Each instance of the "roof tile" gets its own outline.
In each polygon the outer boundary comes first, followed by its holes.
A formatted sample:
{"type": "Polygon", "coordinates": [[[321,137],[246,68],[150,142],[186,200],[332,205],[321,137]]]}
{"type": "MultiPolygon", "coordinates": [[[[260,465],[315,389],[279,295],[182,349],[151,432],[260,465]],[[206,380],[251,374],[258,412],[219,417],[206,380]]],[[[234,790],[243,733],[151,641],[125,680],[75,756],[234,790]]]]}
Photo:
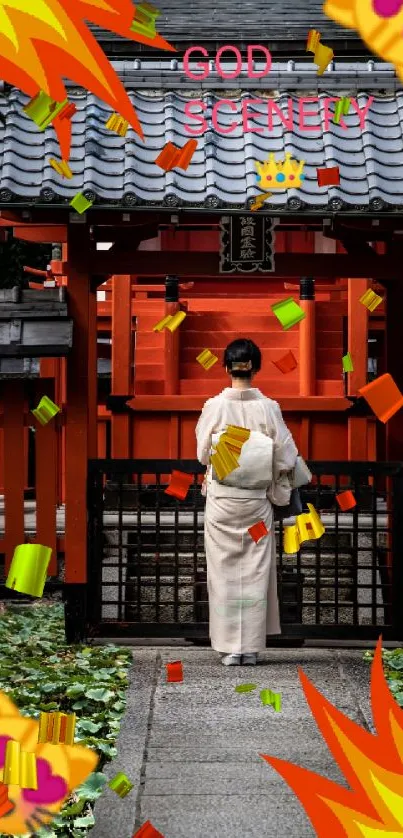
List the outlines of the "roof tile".
{"type": "MultiPolygon", "coordinates": [[[[288,151],[296,158],[306,160],[303,188],[275,192],[264,208],[275,213],[303,208],[310,210],[371,208],[374,200],[383,203],[385,210],[403,207],[403,90],[386,95],[376,95],[362,131],[357,112],[351,109],[345,120],[349,131],[331,122],[327,131],[321,127],[305,133],[298,126],[298,95],[290,91],[276,96],[276,101],[285,112],[289,96],[293,100],[294,129],[289,132],[275,115],[273,132],[268,130],[265,101],[253,107],[257,117],[255,124],[265,126],[264,133],[243,132],[241,124],[231,135],[220,135],[210,124],[212,107],[220,98],[231,97],[239,109],[244,98],[264,98],[263,90],[236,96],[218,91],[196,94],[206,102],[209,128],[198,140],[198,145],[186,172],[176,169],[166,173],[155,164],[155,158],[168,141],[182,148],[189,138],[184,111],[185,103],[192,100],[191,96],[172,91],[129,92],[143,126],[145,143],[129,128],[125,139],[104,128],[111,111],[91,94],[72,88],[68,99],[76,104],[77,111],[72,120],[71,180],[61,179],[48,162],[49,157],[61,157],[56,137],[51,127],[41,132],[22,110],[27,98],[13,89],[8,103],[0,99],[0,111],[7,117],[5,129],[0,126],[0,207],[17,202],[67,206],[77,192],[93,193],[96,206],[172,206],[246,209],[260,191],[256,185],[254,160],[264,161],[272,151],[281,160],[288,151]],[[340,186],[319,189],[316,177],[316,168],[339,165],[341,178],[340,186]]],[[[358,64],[350,69],[358,82],[345,93],[357,98],[361,108],[366,104],[368,93],[356,93],[357,88],[370,88],[371,73],[358,64]]],[[[322,86],[318,103],[309,105],[318,115],[307,119],[307,125],[323,121],[325,90],[322,86]]],[[[230,124],[235,115],[220,109],[219,123],[223,126],[230,124]]],[[[376,70],[390,80],[390,67],[376,70]]],[[[287,65],[283,65],[282,75],[287,77],[287,65]]]]}

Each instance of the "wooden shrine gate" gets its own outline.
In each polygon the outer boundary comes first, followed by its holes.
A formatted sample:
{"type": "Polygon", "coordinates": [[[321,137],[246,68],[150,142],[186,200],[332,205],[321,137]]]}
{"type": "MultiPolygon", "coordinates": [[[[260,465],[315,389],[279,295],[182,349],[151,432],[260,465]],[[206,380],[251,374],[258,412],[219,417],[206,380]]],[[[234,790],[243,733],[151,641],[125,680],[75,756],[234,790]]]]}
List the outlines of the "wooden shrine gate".
{"type": "MultiPolygon", "coordinates": [[[[204,468],[195,460],[90,460],[88,479],[88,539],[87,636],[120,637],[176,637],[208,640],[208,609],[203,530],[204,502],[199,491],[204,468]],[[180,502],[164,493],[172,469],[188,472],[195,477],[185,502],[180,502]]],[[[304,502],[312,502],[321,515],[326,531],[320,540],[304,543],[296,556],[284,555],[282,548],[282,525],[276,526],[278,565],[278,584],[283,640],[312,638],[329,639],[355,639],[378,638],[382,632],[384,639],[399,640],[403,639],[403,612],[401,606],[403,591],[403,463],[329,462],[309,462],[315,480],[302,493],[304,502]],[[335,498],[336,492],[352,488],[358,504],[350,513],[341,513],[335,498]]]]}

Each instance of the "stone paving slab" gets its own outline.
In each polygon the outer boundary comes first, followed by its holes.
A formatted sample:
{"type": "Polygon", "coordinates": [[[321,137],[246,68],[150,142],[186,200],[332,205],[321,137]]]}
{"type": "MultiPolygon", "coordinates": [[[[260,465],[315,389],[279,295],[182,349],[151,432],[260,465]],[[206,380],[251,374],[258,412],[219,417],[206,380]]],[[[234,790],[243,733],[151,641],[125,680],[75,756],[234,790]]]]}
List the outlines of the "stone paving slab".
{"type": "MultiPolygon", "coordinates": [[[[347,655],[344,650],[336,652],[342,668],[343,674],[346,680],[346,684],[355,692],[357,700],[357,704],[363,715],[370,731],[374,732],[370,698],[370,686],[371,664],[363,660],[363,652],[351,650],[347,655]]],[[[383,646],[387,649],[387,643],[383,646]]]]}
{"type": "MultiPolygon", "coordinates": [[[[312,838],[315,833],[305,813],[295,796],[287,792],[279,793],[277,789],[273,795],[241,795],[237,793],[225,796],[205,796],[199,794],[151,797],[144,798],[144,804],[142,808],[143,821],[149,819],[158,830],[167,838],[224,838],[245,838],[260,838],[264,836],[272,836],[276,838],[312,838]]],[[[121,838],[130,838],[127,832],[121,838]]]]}
{"type": "Polygon", "coordinates": [[[345,714],[361,725],[370,724],[369,685],[370,667],[362,659],[362,651],[326,649],[269,649],[262,653],[263,663],[256,667],[223,667],[217,654],[209,648],[133,647],[133,665],[130,675],[129,698],[118,741],[118,757],[104,770],[109,779],[120,770],[128,775],[135,787],[124,800],[108,789],[95,807],[96,824],[90,838],[130,838],[147,818],[167,838],[204,838],[208,835],[223,838],[260,837],[267,834],[282,838],[308,838],[315,833],[296,796],[273,768],[259,757],[259,753],[280,757],[346,785],[319,732],[306,701],[298,676],[298,667],[302,668],[318,689],[345,714]],[[259,690],[266,687],[282,693],[283,707],[281,714],[260,703],[259,690]],[[179,659],[183,662],[184,683],[166,683],[165,663],[179,659]],[[235,694],[235,684],[257,683],[257,691],[245,694],[235,694]]]}
{"type": "MultiPolygon", "coordinates": [[[[146,777],[143,799],[150,796],[167,795],[188,795],[198,788],[200,794],[213,796],[237,794],[244,796],[258,794],[269,795],[284,791],[284,780],[269,764],[258,755],[258,762],[244,763],[228,762],[215,765],[212,772],[212,763],[197,763],[187,762],[181,765],[175,762],[153,763],[147,766],[146,777]]],[[[301,760],[306,768],[324,775],[335,782],[340,783],[342,779],[336,767],[328,768],[329,756],[323,747],[319,752],[301,760]]],[[[269,756],[283,756],[281,750],[274,754],[273,747],[265,749],[261,753],[268,751],[269,756]]]]}

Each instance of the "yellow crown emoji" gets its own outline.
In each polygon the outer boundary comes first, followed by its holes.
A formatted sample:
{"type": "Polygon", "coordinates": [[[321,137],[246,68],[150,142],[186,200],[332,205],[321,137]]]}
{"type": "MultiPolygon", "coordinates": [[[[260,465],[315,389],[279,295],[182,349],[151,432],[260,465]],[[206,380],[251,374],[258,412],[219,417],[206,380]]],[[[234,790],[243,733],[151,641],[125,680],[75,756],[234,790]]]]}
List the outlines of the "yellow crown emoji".
{"type": "Polygon", "coordinates": [[[302,172],[306,161],[291,160],[291,154],[287,153],[284,161],[276,162],[274,153],[271,153],[268,160],[263,163],[255,162],[257,172],[258,186],[262,188],[278,189],[299,188],[305,176],[302,172]]]}

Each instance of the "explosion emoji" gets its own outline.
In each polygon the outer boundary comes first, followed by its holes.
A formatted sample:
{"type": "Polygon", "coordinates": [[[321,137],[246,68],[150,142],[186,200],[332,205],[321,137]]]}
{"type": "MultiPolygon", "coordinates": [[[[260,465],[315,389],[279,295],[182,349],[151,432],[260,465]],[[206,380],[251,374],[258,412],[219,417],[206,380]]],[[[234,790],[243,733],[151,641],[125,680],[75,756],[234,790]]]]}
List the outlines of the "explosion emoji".
{"type": "MultiPolygon", "coordinates": [[[[30,0],[25,3],[20,0],[0,0],[0,75],[3,80],[19,88],[29,96],[34,98],[41,90],[59,103],[67,98],[63,78],[69,77],[108,104],[124,118],[143,139],[143,134],[139,120],[122,83],[87,25],[87,20],[129,39],[164,50],[177,51],[159,35],[152,39],[131,29],[135,10],[131,0],[30,0]]],[[[70,155],[71,133],[71,120],[57,117],[52,121],[59,140],[63,159],[68,161],[70,155]]]]}
{"type": "Polygon", "coordinates": [[[371,699],[374,724],[377,734],[371,734],[346,717],[321,695],[300,669],[299,674],[307,701],[332,754],[343,772],[350,786],[350,791],[310,771],[280,759],[260,754],[286,781],[293,790],[304,807],[319,838],[397,838],[403,834],[403,712],[391,695],[383,672],[382,659],[382,637],[378,642],[371,670],[371,699]]]}
{"type": "Polygon", "coordinates": [[[370,48],[376,54],[386,61],[394,64],[399,78],[403,81],[403,0],[326,0],[323,10],[328,17],[346,27],[356,29],[363,40],[370,48]]]}
{"type": "Polygon", "coordinates": [[[8,812],[0,806],[0,831],[3,835],[33,833],[39,826],[51,823],[74,788],[81,784],[95,769],[99,759],[94,751],[79,745],[66,746],[62,744],[38,743],[39,724],[32,719],[21,715],[15,705],[5,694],[0,692],[0,793],[3,789],[7,742],[11,740],[20,743],[22,750],[35,754],[37,767],[37,790],[24,788],[11,784],[7,786],[8,798],[13,808],[8,812]]]}

